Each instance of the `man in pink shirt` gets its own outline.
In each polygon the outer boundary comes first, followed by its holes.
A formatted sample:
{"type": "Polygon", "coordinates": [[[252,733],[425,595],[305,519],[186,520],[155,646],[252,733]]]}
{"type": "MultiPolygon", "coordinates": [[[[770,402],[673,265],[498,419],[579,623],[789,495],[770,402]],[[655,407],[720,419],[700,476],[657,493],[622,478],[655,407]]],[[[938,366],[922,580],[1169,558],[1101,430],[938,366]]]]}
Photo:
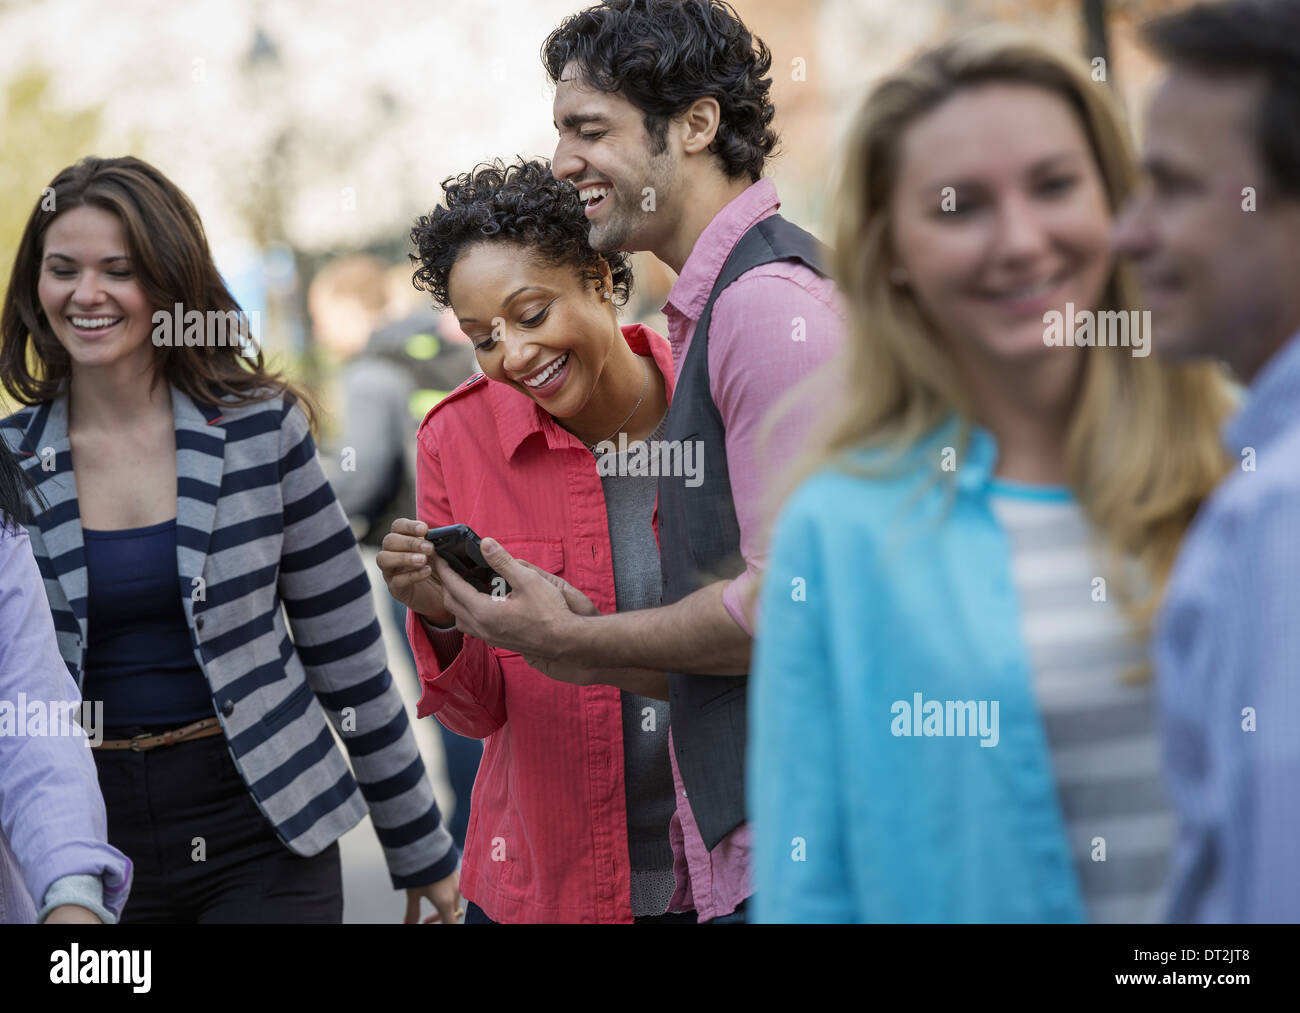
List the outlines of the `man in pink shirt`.
{"type": "Polygon", "coordinates": [[[514,588],[505,601],[477,594],[437,561],[460,630],[520,655],[552,678],[579,684],[632,685],[638,670],[668,671],[672,706],[672,766],[679,799],[671,830],[679,885],[669,910],[697,909],[699,921],[744,921],[744,902],[750,893],[748,828],[744,818],[745,697],[754,621],[747,604],[764,566],[762,503],[770,483],[795,456],[814,415],[812,404],[794,405],[768,433],[760,424],[785,392],[830,356],[842,339],[843,319],[832,285],[818,268],[821,252],[812,238],[780,217],[775,186],[760,174],[776,143],[769,92],[770,53],[719,0],[654,0],[634,4],[613,0],[568,17],[546,42],[542,56],[556,89],[553,114],[560,137],[551,168],[556,177],[574,182],[587,206],[591,245],[598,250],[651,251],[679,274],[665,307],[678,383],[668,417],[667,441],[696,445],[701,474],[660,476],[657,521],[665,590],[663,607],[587,617],[571,612],[555,586],[516,562],[484,531],[483,556],[514,588]]]}

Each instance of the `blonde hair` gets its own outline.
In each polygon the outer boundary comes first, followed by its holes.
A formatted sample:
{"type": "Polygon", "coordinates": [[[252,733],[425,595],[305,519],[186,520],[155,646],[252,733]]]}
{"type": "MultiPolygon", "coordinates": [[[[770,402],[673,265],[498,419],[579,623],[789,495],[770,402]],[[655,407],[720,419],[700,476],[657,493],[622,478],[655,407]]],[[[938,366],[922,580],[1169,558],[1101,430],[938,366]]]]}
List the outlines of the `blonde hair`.
{"type": "MultiPolygon", "coordinates": [[[[889,201],[897,181],[902,136],[917,119],[963,89],[993,82],[1036,85],[1064,97],[1077,112],[1095,158],[1112,214],[1135,186],[1136,172],[1126,129],[1104,85],[1094,84],[1080,64],[1017,31],[994,27],[965,35],[925,52],[872,89],[851,124],[834,204],[837,219],[832,269],[849,311],[844,349],[778,407],[776,416],[830,378],[837,378],[842,392],[811,437],[810,450],[793,468],[786,494],[810,474],[829,467],[870,476],[899,466],[905,452],[949,418],[957,417],[959,455],[970,445],[971,405],[949,353],[907,289],[890,282],[894,266],[889,201]],[[846,458],[849,452],[867,446],[885,451],[873,465],[846,458]]],[[[1069,485],[1103,545],[1114,590],[1139,636],[1147,637],[1183,533],[1201,503],[1226,472],[1227,460],[1217,433],[1232,405],[1228,386],[1214,365],[1175,366],[1120,350],[1077,349],[1086,356],[1083,381],[1066,436],[1065,465],[1069,485]],[[1143,574],[1140,580],[1129,580],[1121,560],[1135,560],[1143,574]]],[[[1116,265],[1097,309],[1124,309],[1137,305],[1127,267],[1116,265]]],[[[935,459],[935,481],[946,478],[935,459]]]]}

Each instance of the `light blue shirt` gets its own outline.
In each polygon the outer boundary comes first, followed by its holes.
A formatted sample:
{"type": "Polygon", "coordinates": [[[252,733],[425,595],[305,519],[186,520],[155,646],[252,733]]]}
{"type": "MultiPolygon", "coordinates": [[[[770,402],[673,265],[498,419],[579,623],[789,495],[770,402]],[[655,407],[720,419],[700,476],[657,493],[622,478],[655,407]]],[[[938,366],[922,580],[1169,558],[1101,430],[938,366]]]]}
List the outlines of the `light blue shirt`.
{"type": "Polygon", "coordinates": [[[1034,698],[1008,539],[990,507],[996,447],[989,433],[975,428],[969,448],[945,483],[929,481],[957,436],[951,422],[913,449],[922,467],[867,480],[828,469],[800,486],[778,519],[770,552],[751,678],[747,795],[754,831],[754,918],[766,922],[1075,922],[1085,916],[1062,816],[1044,727],[1034,698]],[[983,705],[994,735],[968,727],[964,703],[983,705]],[[943,720],[927,721],[937,703],[943,720]]]}
{"type": "Polygon", "coordinates": [[[1225,442],[1241,463],[1202,508],[1187,537],[1173,572],[1153,649],[1159,689],[1166,765],[1178,826],[1171,878],[1169,920],[1203,922],[1300,922],[1300,337],[1297,333],[1252,383],[1245,405],[1225,430],[1225,442]]]}

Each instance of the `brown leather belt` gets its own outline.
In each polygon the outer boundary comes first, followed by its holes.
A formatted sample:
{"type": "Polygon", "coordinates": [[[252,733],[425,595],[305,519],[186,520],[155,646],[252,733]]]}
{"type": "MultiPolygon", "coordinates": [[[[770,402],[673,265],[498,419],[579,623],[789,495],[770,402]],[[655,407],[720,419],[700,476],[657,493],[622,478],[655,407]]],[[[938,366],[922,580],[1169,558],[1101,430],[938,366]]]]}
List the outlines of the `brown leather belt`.
{"type": "Polygon", "coordinates": [[[214,736],[223,733],[219,719],[213,716],[179,728],[159,733],[143,733],[128,739],[106,740],[92,748],[105,749],[130,749],[137,752],[149,750],[161,746],[169,746],[179,742],[214,736]]]}

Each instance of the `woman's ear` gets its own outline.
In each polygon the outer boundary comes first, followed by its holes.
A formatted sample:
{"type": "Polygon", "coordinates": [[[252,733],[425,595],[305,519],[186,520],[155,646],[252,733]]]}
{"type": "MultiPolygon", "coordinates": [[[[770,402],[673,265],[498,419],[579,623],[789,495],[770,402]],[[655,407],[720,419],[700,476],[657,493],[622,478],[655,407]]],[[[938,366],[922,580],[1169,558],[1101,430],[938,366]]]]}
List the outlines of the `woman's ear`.
{"type": "Polygon", "coordinates": [[[602,256],[598,270],[599,278],[596,286],[598,295],[604,300],[612,301],[613,286],[612,273],[609,263],[602,256]]]}

